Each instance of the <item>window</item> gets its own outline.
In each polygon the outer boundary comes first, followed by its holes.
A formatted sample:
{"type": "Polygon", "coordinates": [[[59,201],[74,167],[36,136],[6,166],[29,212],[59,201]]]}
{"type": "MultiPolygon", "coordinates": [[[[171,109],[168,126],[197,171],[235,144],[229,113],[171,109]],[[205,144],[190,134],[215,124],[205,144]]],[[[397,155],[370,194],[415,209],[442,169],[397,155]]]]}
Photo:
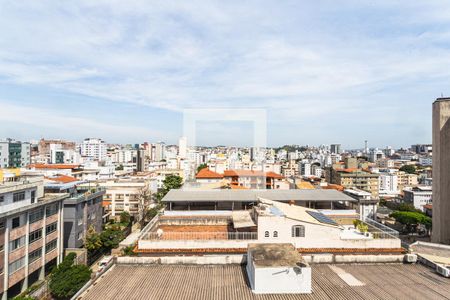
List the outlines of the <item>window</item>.
{"type": "Polygon", "coordinates": [[[25,200],[25,192],[17,192],[19,193],[14,193],[13,196],[13,202],[16,202],[25,200]]]}
{"type": "Polygon", "coordinates": [[[43,209],[39,209],[39,210],[32,212],[29,215],[29,220],[30,224],[34,223],[42,219],[43,219],[44,213],[43,209]]]}
{"type": "Polygon", "coordinates": [[[46,244],[46,253],[48,253],[53,250],[57,247],[57,239],[55,239],[46,244]]]}
{"type": "Polygon", "coordinates": [[[29,234],[29,242],[30,244],[42,238],[42,229],[39,229],[34,231],[29,234]]]}
{"type": "Polygon", "coordinates": [[[4,196],[0,196],[0,204],[3,204],[4,200],[4,196]]]}
{"type": "Polygon", "coordinates": [[[58,204],[56,203],[51,205],[50,205],[46,207],[46,216],[48,217],[57,213],[58,211],[58,204]]]}
{"type": "Polygon", "coordinates": [[[1,253],[4,249],[4,245],[2,245],[4,244],[0,245],[0,251],[1,253]]]}
{"type": "Polygon", "coordinates": [[[265,231],[265,232],[264,236],[267,237],[269,237],[269,231],[265,231]]]}
{"type": "Polygon", "coordinates": [[[46,226],[46,235],[50,235],[48,234],[55,232],[57,229],[57,222],[55,222],[46,226]]]}
{"type": "Polygon", "coordinates": [[[34,203],[35,202],[36,192],[37,191],[31,191],[31,203],[34,203]]]}
{"type": "Polygon", "coordinates": [[[292,227],[292,237],[305,237],[305,227],[302,225],[297,225],[292,227]]]}
{"type": "Polygon", "coordinates": [[[39,259],[41,256],[42,258],[42,248],[42,247],[35,250],[30,253],[29,254],[28,259],[28,263],[30,264],[35,261],[39,259]]]}
{"type": "Polygon", "coordinates": [[[5,225],[4,221],[0,221],[0,230],[3,229],[4,229],[5,225]]]}
{"type": "Polygon", "coordinates": [[[12,219],[12,227],[13,229],[21,226],[20,217],[16,217],[12,219]]]}
{"type": "Polygon", "coordinates": [[[9,270],[10,274],[11,274],[24,267],[25,261],[25,257],[23,257],[9,264],[9,270]]]}
{"type": "Polygon", "coordinates": [[[278,231],[274,231],[273,233],[273,237],[276,238],[278,237],[278,231]]]}
{"type": "Polygon", "coordinates": [[[10,241],[9,248],[10,246],[9,252],[11,252],[15,250],[24,246],[25,244],[25,236],[23,236],[19,238],[14,240],[10,241]]]}

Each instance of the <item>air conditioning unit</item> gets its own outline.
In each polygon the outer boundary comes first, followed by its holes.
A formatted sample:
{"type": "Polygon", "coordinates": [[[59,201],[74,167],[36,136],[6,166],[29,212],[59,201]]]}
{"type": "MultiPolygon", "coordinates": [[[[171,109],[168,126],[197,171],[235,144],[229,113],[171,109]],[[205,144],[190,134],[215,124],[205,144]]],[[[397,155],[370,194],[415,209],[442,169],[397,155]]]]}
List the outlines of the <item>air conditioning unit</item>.
{"type": "Polygon", "coordinates": [[[404,261],[407,263],[416,263],[417,261],[417,255],[413,254],[406,254],[404,257],[404,261]]]}
{"type": "Polygon", "coordinates": [[[446,266],[438,264],[436,264],[436,272],[445,277],[450,278],[450,266],[446,266]]]}

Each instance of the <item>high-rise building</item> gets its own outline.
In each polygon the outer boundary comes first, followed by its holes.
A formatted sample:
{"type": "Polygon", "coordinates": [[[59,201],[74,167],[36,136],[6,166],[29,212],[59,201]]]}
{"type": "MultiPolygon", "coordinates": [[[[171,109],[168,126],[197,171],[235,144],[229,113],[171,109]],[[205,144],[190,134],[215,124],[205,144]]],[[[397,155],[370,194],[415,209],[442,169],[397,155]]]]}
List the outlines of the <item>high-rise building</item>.
{"type": "Polygon", "coordinates": [[[330,148],[330,152],[333,154],[341,154],[342,152],[341,148],[341,144],[331,144],[330,148]]]}
{"type": "Polygon", "coordinates": [[[137,169],[136,167],[137,172],[141,172],[145,171],[146,167],[145,166],[146,162],[145,157],[145,150],[141,149],[138,149],[137,152],[137,159],[136,163],[137,169]]]}
{"type": "Polygon", "coordinates": [[[438,98],[433,104],[433,143],[432,147],[433,153],[433,185],[432,190],[433,198],[433,219],[432,242],[450,244],[450,150],[450,98],[438,98]]]}
{"type": "Polygon", "coordinates": [[[180,137],[179,141],[178,154],[179,158],[185,159],[187,156],[187,138],[185,137],[180,137]]]}
{"type": "Polygon", "coordinates": [[[81,155],[87,157],[89,157],[95,160],[102,161],[104,161],[106,158],[107,147],[105,142],[102,140],[98,138],[87,138],[82,142],[81,147],[81,155]]]}
{"type": "Polygon", "coordinates": [[[160,161],[166,158],[165,152],[166,147],[165,143],[161,142],[159,142],[155,144],[154,156],[154,160],[156,161],[160,161]]]}
{"type": "Polygon", "coordinates": [[[5,140],[7,141],[0,141],[0,168],[14,168],[25,167],[31,163],[31,148],[30,143],[26,142],[15,141],[10,139],[5,140]]]}

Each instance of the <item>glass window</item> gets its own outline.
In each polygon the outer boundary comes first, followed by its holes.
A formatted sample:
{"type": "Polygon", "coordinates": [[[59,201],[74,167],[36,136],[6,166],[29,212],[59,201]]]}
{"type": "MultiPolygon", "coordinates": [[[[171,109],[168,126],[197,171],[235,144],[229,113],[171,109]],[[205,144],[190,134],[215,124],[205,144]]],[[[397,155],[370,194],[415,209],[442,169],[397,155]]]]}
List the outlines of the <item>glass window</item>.
{"type": "Polygon", "coordinates": [[[9,252],[11,252],[15,250],[24,246],[25,244],[25,236],[23,236],[19,238],[14,240],[10,241],[9,248],[10,246],[9,252]]]}
{"type": "Polygon", "coordinates": [[[57,229],[57,222],[55,222],[46,226],[46,235],[50,234],[51,233],[56,231],[57,229]]]}
{"type": "Polygon", "coordinates": [[[30,253],[29,254],[28,259],[28,263],[30,264],[35,261],[41,257],[42,257],[42,248],[42,247],[35,250],[30,253]]]}
{"type": "Polygon", "coordinates": [[[276,238],[278,237],[278,232],[276,231],[273,232],[273,237],[276,238]]]}
{"type": "Polygon", "coordinates": [[[43,219],[44,214],[44,210],[43,209],[39,209],[39,210],[34,211],[29,214],[29,220],[30,224],[31,224],[43,219]]]}
{"type": "Polygon", "coordinates": [[[39,229],[34,231],[29,234],[29,242],[30,244],[42,238],[42,229],[39,229]]]}
{"type": "Polygon", "coordinates": [[[12,227],[13,229],[21,226],[20,217],[16,217],[12,219],[12,227]]]}
{"type": "Polygon", "coordinates": [[[0,229],[4,229],[5,225],[4,221],[0,221],[0,229]]]}
{"type": "Polygon", "coordinates": [[[47,217],[55,214],[58,212],[58,203],[57,203],[50,205],[46,207],[46,215],[47,217]]]}
{"type": "Polygon", "coordinates": [[[53,240],[46,244],[46,253],[47,253],[53,250],[57,247],[57,239],[53,240]]]}
{"type": "Polygon", "coordinates": [[[34,203],[35,202],[36,192],[37,191],[31,191],[31,203],[34,203]]]}
{"type": "Polygon", "coordinates": [[[4,196],[0,196],[0,203],[1,205],[4,201],[4,196]]]}
{"type": "Polygon", "coordinates": [[[14,193],[13,196],[13,202],[16,202],[25,200],[25,192],[17,192],[19,193],[14,193]]]}
{"type": "Polygon", "coordinates": [[[10,274],[11,274],[24,267],[25,261],[25,257],[23,257],[9,264],[9,270],[10,274]]]}
{"type": "Polygon", "coordinates": [[[264,236],[267,237],[269,237],[269,231],[265,231],[265,232],[264,236]]]}
{"type": "Polygon", "coordinates": [[[292,227],[292,237],[305,237],[305,227],[302,225],[296,225],[292,227]]]}

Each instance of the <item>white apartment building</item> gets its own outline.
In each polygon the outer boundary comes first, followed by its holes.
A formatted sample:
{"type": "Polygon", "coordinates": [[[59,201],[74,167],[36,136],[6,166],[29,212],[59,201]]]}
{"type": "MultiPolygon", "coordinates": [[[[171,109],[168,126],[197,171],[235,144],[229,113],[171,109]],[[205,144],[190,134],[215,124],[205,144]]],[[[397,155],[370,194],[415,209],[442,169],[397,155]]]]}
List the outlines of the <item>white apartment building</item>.
{"type": "Polygon", "coordinates": [[[150,203],[149,198],[145,204],[143,196],[145,191],[149,195],[156,191],[156,179],[136,178],[127,178],[125,179],[118,179],[99,181],[96,184],[101,187],[107,189],[103,199],[103,202],[106,212],[111,214],[111,217],[115,218],[125,211],[129,212],[133,216],[139,216],[144,204],[149,205],[150,203]]]}
{"type": "Polygon", "coordinates": [[[377,161],[385,158],[385,153],[382,151],[378,149],[372,149],[369,154],[369,158],[370,162],[377,162],[377,161]]]}
{"type": "Polygon", "coordinates": [[[30,143],[26,142],[14,141],[9,139],[5,141],[0,141],[0,168],[18,168],[28,166],[31,162],[31,148],[30,143]]]}
{"type": "Polygon", "coordinates": [[[50,163],[53,164],[77,164],[81,162],[81,158],[79,153],[72,149],[64,149],[62,144],[51,144],[49,145],[50,155],[50,163]]]}
{"type": "Polygon", "coordinates": [[[95,160],[102,161],[106,160],[106,154],[107,148],[106,143],[102,140],[98,138],[86,138],[82,143],[80,146],[82,156],[89,157],[95,160]]]}
{"type": "Polygon", "coordinates": [[[404,195],[404,200],[405,202],[413,204],[415,208],[424,211],[424,205],[431,204],[432,204],[432,187],[430,186],[417,186],[419,187],[407,188],[403,189],[404,195]]]}
{"type": "Polygon", "coordinates": [[[423,157],[419,157],[419,165],[426,166],[432,166],[432,157],[430,156],[425,156],[423,157]]]}
{"type": "Polygon", "coordinates": [[[180,137],[179,140],[178,153],[178,157],[182,159],[186,159],[187,157],[187,138],[185,137],[180,137]]]}
{"type": "Polygon", "coordinates": [[[380,173],[379,180],[379,187],[380,193],[384,192],[388,194],[394,194],[399,192],[398,187],[398,177],[396,174],[386,173],[380,173]]]}
{"type": "Polygon", "coordinates": [[[300,175],[305,176],[311,176],[311,163],[307,161],[303,161],[299,163],[299,171],[300,175]]]}

